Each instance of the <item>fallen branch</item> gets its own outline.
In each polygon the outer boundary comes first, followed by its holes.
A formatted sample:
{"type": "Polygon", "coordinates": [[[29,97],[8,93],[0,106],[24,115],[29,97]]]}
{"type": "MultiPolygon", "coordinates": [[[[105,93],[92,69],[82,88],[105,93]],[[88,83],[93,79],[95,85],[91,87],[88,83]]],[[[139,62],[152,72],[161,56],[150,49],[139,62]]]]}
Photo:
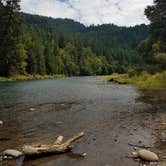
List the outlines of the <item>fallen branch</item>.
{"type": "Polygon", "coordinates": [[[133,143],[129,143],[127,144],[134,147],[145,148],[152,148],[149,146],[141,145],[131,144],[133,143]]]}
{"type": "Polygon", "coordinates": [[[50,154],[63,153],[68,151],[71,150],[71,144],[75,141],[84,136],[84,134],[85,133],[81,132],[68,139],[67,141],[63,142],[63,136],[58,136],[58,137],[53,145],[24,145],[22,149],[23,149],[23,152],[25,156],[41,155],[46,154],[50,154]]]}

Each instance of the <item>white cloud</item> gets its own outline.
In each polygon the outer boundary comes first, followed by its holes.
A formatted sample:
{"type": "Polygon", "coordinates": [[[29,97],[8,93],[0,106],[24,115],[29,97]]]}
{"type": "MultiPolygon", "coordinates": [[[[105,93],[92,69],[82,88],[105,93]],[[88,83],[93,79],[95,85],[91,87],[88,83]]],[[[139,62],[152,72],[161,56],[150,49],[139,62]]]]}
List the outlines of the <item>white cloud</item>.
{"type": "Polygon", "coordinates": [[[71,8],[70,7],[68,4],[60,2],[61,1],[49,0],[22,0],[21,2],[21,6],[22,10],[28,13],[37,14],[41,15],[54,17],[57,18],[74,18],[76,14],[75,10],[71,8]]]}
{"type": "Polygon", "coordinates": [[[94,24],[113,23],[117,25],[126,26],[130,26],[143,23],[149,23],[144,15],[144,10],[147,5],[151,5],[153,1],[154,0],[22,0],[21,4],[22,10],[26,12],[31,13],[42,15],[49,16],[56,18],[70,18],[85,24],[86,25],[94,24]]]}

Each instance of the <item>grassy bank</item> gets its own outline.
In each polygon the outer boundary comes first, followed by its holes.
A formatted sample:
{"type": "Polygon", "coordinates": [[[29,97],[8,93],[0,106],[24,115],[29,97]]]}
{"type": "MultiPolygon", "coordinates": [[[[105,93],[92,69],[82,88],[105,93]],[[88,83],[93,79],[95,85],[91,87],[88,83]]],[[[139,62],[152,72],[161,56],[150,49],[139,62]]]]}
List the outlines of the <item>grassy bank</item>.
{"type": "Polygon", "coordinates": [[[148,74],[147,72],[143,72],[143,73],[137,76],[128,77],[130,76],[127,74],[114,74],[106,76],[102,76],[101,79],[104,80],[111,80],[111,79],[116,81],[121,84],[133,84],[139,87],[139,88],[146,89],[162,89],[166,88],[166,71],[160,73],[158,73],[151,75],[153,74],[148,74]]]}
{"type": "Polygon", "coordinates": [[[26,80],[31,80],[46,79],[61,78],[66,77],[63,75],[15,75],[17,76],[5,77],[0,77],[0,81],[16,81],[21,80],[19,81],[23,80],[21,81],[26,80]]]}

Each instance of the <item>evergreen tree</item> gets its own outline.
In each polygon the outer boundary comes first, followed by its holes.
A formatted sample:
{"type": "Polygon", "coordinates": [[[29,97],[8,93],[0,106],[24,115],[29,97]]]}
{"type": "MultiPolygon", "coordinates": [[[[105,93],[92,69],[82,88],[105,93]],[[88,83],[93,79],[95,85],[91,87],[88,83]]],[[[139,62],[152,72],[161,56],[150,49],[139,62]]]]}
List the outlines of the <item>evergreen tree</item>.
{"type": "Polygon", "coordinates": [[[147,17],[150,21],[150,25],[149,34],[147,38],[143,41],[141,43],[139,47],[139,50],[141,54],[144,58],[146,62],[152,66],[152,64],[155,71],[158,70],[160,71],[161,69],[165,70],[166,68],[166,25],[166,1],[164,0],[154,0],[154,5],[146,7],[145,13],[147,17]],[[157,66],[157,70],[156,68],[157,66]]]}
{"type": "Polygon", "coordinates": [[[166,1],[164,0],[154,0],[154,5],[146,7],[145,13],[147,17],[150,21],[151,22],[150,27],[150,33],[152,36],[152,40],[161,42],[159,43],[160,47],[160,51],[165,52],[166,52],[166,1]]]}
{"type": "Polygon", "coordinates": [[[46,42],[45,46],[45,50],[44,52],[45,58],[46,68],[47,74],[55,74],[55,51],[54,53],[56,45],[56,44],[54,40],[49,38],[46,42]]]}
{"type": "Polygon", "coordinates": [[[0,20],[1,24],[0,31],[0,36],[1,40],[0,47],[0,75],[7,76],[20,72],[25,72],[19,70],[24,70],[26,65],[25,61],[26,57],[26,53],[24,49],[24,47],[21,42],[22,29],[22,25],[23,21],[21,16],[19,12],[20,11],[19,0],[4,0],[2,4],[2,0],[0,3],[0,20]],[[19,66],[21,65],[22,67],[19,66]]]}
{"type": "MultiPolygon", "coordinates": [[[[2,42],[0,44],[0,75],[5,76],[16,74],[63,74],[71,76],[74,75],[93,75],[108,74],[114,72],[118,72],[122,73],[126,72],[129,67],[139,64],[140,62],[136,49],[137,44],[145,37],[147,28],[145,25],[126,28],[127,27],[120,27],[113,25],[106,25],[85,27],[84,25],[67,19],[56,19],[26,14],[23,14],[26,20],[24,25],[22,27],[22,18],[20,13],[19,0],[3,0],[4,3],[0,0],[0,38],[2,42]]],[[[157,55],[157,53],[161,53],[155,48],[160,48],[160,42],[155,42],[151,50],[151,44],[148,48],[156,55],[155,57],[158,62],[163,60],[164,53],[157,55]]]]}

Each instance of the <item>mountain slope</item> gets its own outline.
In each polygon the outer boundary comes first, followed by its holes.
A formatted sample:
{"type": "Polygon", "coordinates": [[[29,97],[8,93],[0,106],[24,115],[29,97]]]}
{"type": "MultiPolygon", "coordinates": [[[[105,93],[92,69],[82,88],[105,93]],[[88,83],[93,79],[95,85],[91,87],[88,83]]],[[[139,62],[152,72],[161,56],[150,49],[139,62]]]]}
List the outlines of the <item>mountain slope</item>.
{"type": "Polygon", "coordinates": [[[78,22],[76,22],[70,19],[54,19],[54,18],[35,15],[28,14],[24,14],[25,22],[26,24],[40,27],[41,28],[50,29],[54,31],[56,32],[54,33],[61,33],[65,32],[74,35],[72,34],[77,35],[82,39],[84,40],[86,44],[90,44],[90,46],[94,45],[94,43],[101,45],[101,47],[105,49],[110,48],[118,48],[135,49],[140,42],[141,41],[146,37],[147,33],[147,26],[145,25],[140,25],[132,27],[121,27],[111,24],[105,24],[103,25],[86,27],[82,24],[78,22]]]}

